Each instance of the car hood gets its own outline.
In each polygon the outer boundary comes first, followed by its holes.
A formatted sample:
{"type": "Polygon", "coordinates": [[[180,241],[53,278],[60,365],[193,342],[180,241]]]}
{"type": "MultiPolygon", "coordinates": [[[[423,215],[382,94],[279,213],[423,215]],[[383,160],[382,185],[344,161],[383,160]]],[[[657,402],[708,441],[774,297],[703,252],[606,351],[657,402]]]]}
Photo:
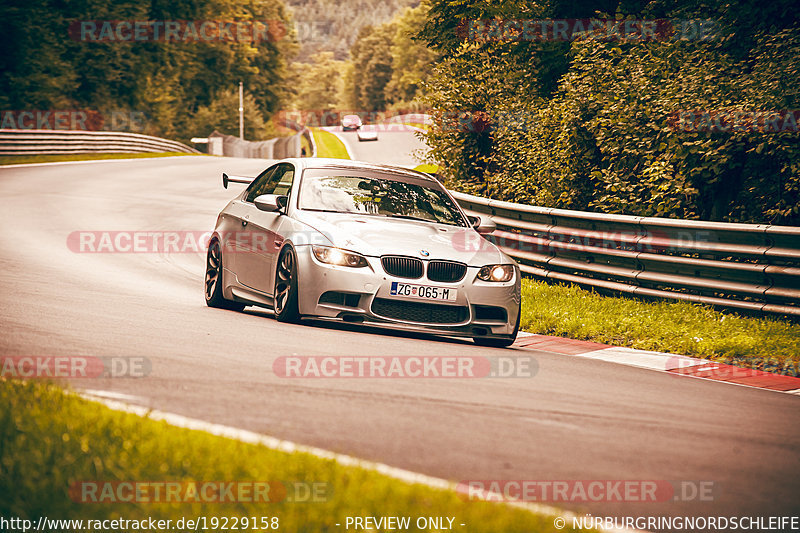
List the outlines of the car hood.
{"type": "Polygon", "coordinates": [[[327,237],[334,246],[369,256],[401,255],[426,259],[444,259],[462,262],[472,266],[480,266],[510,261],[497,247],[479,235],[474,229],[402,219],[365,215],[300,211],[297,219],[312,227],[327,237]]]}

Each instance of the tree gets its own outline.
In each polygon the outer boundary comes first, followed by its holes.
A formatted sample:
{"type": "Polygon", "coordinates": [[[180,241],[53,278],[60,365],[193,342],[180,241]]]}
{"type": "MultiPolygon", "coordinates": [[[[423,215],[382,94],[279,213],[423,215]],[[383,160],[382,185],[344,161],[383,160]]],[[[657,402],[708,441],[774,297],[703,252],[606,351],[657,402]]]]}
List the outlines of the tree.
{"type": "Polygon", "coordinates": [[[280,33],[260,42],[208,40],[190,42],[155,40],[93,40],[80,33],[80,21],[175,21],[180,20],[235,21],[271,21],[286,24],[287,17],[281,0],[206,0],[202,2],[151,0],[78,0],[67,2],[55,0],[10,0],[0,5],[0,22],[3,26],[4,52],[0,65],[4,74],[0,81],[0,102],[6,109],[29,110],[89,109],[102,111],[119,109],[140,112],[149,117],[148,132],[187,141],[192,135],[189,126],[193,115],[200,107],[209,106],[221,90],[242,80],[249,89],[261,115],[268,117],[277,109],[284,94],[283,81],[286,75],[285,57],[294,51],[297,45],[280,33]]]}
{"type": "Polygon", "coordinates": [[[398,16],[393,19],[396,25],[396,30],[390,49],[392,60],[392,73],[391,78],[385,87],[385,98],[388,103],[397,106],[407,105],[418,98],[422,81],[428,76],[431,63],[437,59],[437,53],[412,37],[425,21],[430,6],[426,1],[414,8],[407,8],[398,16]]]}
{"type": "Polygon", "coordinates": [[[351,87],[353,103],[357,109],[371,111],[384,111],[386,106],[385,88],[392,76],[392,58],[391,51],[392,41],[396,32],[396,25],[390,22],[376,27],[365,27],[360,30],[359,36],[351,49],[351,59],[353,71],[353,79],[351,87]]]}
{"type": "Polygon", "coordinates": [[[323,52],[313,55],[311,64],[299,63],[292,64],[292,68],[295,72],[295,94],[292,107],[297,110],[310,111],[326,111],[333,110],[338,106],[342,84],[342,78],[345,67],[345,62],[335,60],[333,52],[323,52]]]}
{"type": "MultiPolygon", "coordinates": [[[[239,97],[238,88],[223,89],[209,105],[200,107],[193,117],[189,125],[190,130],[195,136],[205,137],[214,131],[239,137],[239,97]]],[[[246,140],[255,141],[266,140],[276,136],[275,127],[269,122],[265,122],[258,107],[256,100],[248,91],[244,96],[244,135],[246,140]]]]}

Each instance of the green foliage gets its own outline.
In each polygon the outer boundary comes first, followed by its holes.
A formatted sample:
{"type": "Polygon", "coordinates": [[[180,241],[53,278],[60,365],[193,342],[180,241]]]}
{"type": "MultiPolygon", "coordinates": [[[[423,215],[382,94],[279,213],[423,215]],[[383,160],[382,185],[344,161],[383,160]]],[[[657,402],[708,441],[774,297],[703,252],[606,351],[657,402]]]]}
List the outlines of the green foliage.
{"type": "Polygon", "coordinates": [[[387,104],[385,89],[392,77],[393,71],[391,49],[397,30],[396,24],[392,22],[375,27],[368,26],[361,29],[358,37],[351,50],[351,59],[353,72],[352,85],[346,88],[346,99],[355,109],[364,110],[384,110],[387,104]]]}
{"type": "Polygon", "coordinates": [[[292,63],[294,95],[291,107],[296,110],[319,111],[328,111],[336,109],[339,103],[339,97],[342,87],[342,78],[345,68],[346,62],[335,60],[332,52],[320,52],[311,57],[311,63],[292,63]]]}
{"type": "Polygon", "coordinates": [[[429,7],[427,1],[414,8],[408,8],[393,19],[396,29],[390,48],[392,60],[392,73],[391,78],[384,88],[386,100],[391,105],[408,107],[419,97],[422,81],[429,75],[429,65],[435,61],[438,55],[431,49],[412,37],[425,22],[429,7]]]}
{"type": "Polygon", "coordinates": [[[347,65],[343,78],[342,103],[345,108],[369,111],[383,111],[387,110],[402,111],[421,110],[422,104],[418,101],[423,81],[429,74],[431,65],[439,55],[414,38],[414,34],[423,25],[430,5],[424,1],[419,6],[406,9],[384,25],[363,27],[351,49],[351,58],[347,65]]]}
{"type": "MultiPolygon", "coordinates": [[[[239,137],[239,100],[238,89],[224,89],[208,106],[201,106],[193,116],[189,124],[191,131],[197,132],[198,136],[205,137],[215,130],[221,133],[239,137]]],[[[278,135],[272,122],[265,122],[262,116],[255,99],[250,93],[244,93],[244,139],[252,141],[266,140],[278,136],[278,135]]]]}
{"type": "Polygon", "coordinates": [[[644,7],[625,3],[563,4],[553,1],[535,5],[512,1],[463,3],[436,0],[418,37],[443,54],[425,85],[425,101],[432,110],[437,125],[426,134],[431,162],[440,162],[442,175],[451,187],[501,199],[561,208],[641,215],[800,225],[800,136],[797,132],[769,133],[754,131],[685,131],[675,125],[681,111],[774,111],[799,109],[800,97],[794,87],[800,70],[800,28],[787,0],[776,2],[760,13],[760,4],[750,0],[732,9],[720,1],[709,5],[654,2],[644,7]],[[651,42],[580,40],[569,42],[528,42],[464,41],[464,19],[511,18],[558,18],[603,16],[603,12],[634,18],[711,18],[717,22],[714,40],[676,40],[651,42]]]}
{"type": "Polygon", "coordinates": [[[301,63],[310,63],[314,55],[320,52],[332,52],[336,60],[344,61],[350,56],[350,50],[363,27],[379,25],[390,20],[405,8],[417,4],[420,0],[348,0],[344,2],[340,0],[284,0],[292,13],[293,25],[299,46],[299,50],[294,60],[301,63]]]}
{"type": "Polygon", "coordinates": [[[70,21],[141,20],[238,20],[287,21],[281,0],[208,0],[201,2],[166,2],[162,0],[81,0],[66,2],[51,0],[9,0],[0,5],[0,40],[4,52],[0,58],[0,108],[13,110],[48,109],[121,109],[144,112],[149,119],[146,132],[187,141],[190,136],[208,133],[192,130],[192,115],[201,107],[211,105],[223,90],[237,88],[240,79],[253,98],[261,115],[267,117],[276,110],[282,97],[286,55],[293,53],[296,45],[288,39],[259,43],[206,41],[194,42],[88,42],[70,39],[68,29],[70,21]]]}

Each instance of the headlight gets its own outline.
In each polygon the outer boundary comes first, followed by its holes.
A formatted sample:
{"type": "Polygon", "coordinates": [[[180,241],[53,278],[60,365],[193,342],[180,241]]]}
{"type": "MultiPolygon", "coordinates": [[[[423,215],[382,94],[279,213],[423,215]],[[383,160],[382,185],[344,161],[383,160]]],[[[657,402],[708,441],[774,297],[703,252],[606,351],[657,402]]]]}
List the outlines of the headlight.
{"type": "Polygon", "coordinates": [[[479,271],[477,277],[483,281],[496,282],[507,282],[513,279],[515,269],[513,265],[488,265],[482,267],[479,271]]]}
{"type": "Polygon", "coordinates": [[[357,268],[369,266],[366,260],[363,256],[336,248],[316,245],[312,245],[312,250],[315,257],[319,262],[340,266],[344,266],[357,268]]]}

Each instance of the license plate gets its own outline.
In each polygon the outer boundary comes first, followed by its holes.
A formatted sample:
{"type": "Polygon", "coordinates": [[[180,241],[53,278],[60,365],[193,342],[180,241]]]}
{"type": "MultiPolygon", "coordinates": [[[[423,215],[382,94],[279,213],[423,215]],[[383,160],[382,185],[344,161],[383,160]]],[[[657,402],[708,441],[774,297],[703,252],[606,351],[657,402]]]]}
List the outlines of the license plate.
{"type": "Polygon", "coordinates": [[[396,282],[392,282],[390,294],[394,296],[400,296],[425,300],[446,301],[455,301],[457,297],[457,289],[418,285],[396,282]]]}

